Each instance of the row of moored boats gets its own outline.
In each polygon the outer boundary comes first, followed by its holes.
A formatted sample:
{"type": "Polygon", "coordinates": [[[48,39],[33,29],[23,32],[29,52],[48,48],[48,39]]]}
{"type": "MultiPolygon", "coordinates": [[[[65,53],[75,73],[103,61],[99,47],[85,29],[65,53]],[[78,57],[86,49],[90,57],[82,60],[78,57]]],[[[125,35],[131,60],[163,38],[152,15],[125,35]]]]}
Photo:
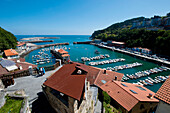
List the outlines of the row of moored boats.
{"type": "Polygon", "coordinates": [[[86,61],[90,61],[102,59],[111,57],[107,54],[104,55],[101,55],[93,57],[81,57],[81,60],[85,62],[86,61]]]}
{"type": "Polygon", "coordinates": [[[140,71],[133,74],[126,74],[127,77],[131,79],[137,79],[142,77],[147,76],[154,73],[158,73],[164,71],[170,70],[170,68],[163,66],[159,67],[155,67],[155,68],[143,71],[140,71]]]}
{"type": "Polygon", "coordinates": [[[106,68],[107,70],[116,71],[120,70],[127,69],[139,66],[142,66],[142,63],[134,62],[136,63],[122,65],[113,67],[112,69],[112,67],[108,67],[106,68]]]}
{"type": "Polygon", "coordinates": [[[109,64],[122,61],[126,61],[125,60],[124,58],[119,58],[115,59],[111,59],[102,61],[94,62],[90,62],[89,65],[100,65],[109,64]]]}
{"type": "Polygon", "coordinates": [[[49,48],[44,48],[46,49],[41,49],[38,53],[37,55],[32,55],[32,60],[34,64],[38,65],[39,64],[43,64],[52,62],[51,57],[46,53],[43,51],[48,51],[49,48]]]}
{"type": "Polygon", "coordinates": [[[158,83],[165,82],[167,78],[168,80],[169,76],[157,76],[153,79],[150,77],[149,77],[144,80],[140,80],[136,83],[132,83],[134,84],[143,85],[150,85],[151,86],[158,83]]]}

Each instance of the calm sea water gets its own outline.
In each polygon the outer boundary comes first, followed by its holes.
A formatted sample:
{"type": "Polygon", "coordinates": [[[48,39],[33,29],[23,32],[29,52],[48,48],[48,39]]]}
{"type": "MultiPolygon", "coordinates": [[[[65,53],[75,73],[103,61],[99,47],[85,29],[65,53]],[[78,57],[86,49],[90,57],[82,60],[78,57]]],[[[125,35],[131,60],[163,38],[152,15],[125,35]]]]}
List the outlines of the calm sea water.
{"type": "MultiPolygon", "coordinates": [[[[84,35],[40,35],[36,36],[30,35],[16,35],[17,39],[20,40],[21,38],[32,37],[60,37],[60,39],[45,39],[48,40],[54,40],[54,42],[38,43],[34,43],[38,45],[45,44],[49,44],[56,43],[67,42],[71,43],[69,45],[65,45],[65,47],[70,48],[70,50],[66,50],[69,52],[71,60],[74,61],[81,61],[81,57],[91,57],[99,55],[97,54],[95,54],[94,51],[97,50],[101,53],[100,54],[109,54],[110,56],[111,57],[106,59],[110,59],[121,58],[127,59],[123,62],[119,62],[110,64],[102,65],[95,66],[101,68],[111,67],[137,62],[144,64],[142,66],[136,67],[130,69],[126,69],[118,71],[116,71],[121,73],[128,74],[132,74],[139,71],[146,70],[156,67],[160,67],[157,64],[139,59],[128,55],[116,52],[102,48],[97,47],[97,46],[86,44],[73,44],[73,42],[80,41],[88,41],[90,36],[84,35]]],[[[38,54],[38,52],[42,49],[39,49],[32,52],[25,57],[25,60],[28,62],[33,63],[32,59],[32,55],[38,54]]],[[[159,84],[155,84],[152,86],[145,86],[149,89],[155,92],[159,89],[162,84],[163,83],[157,83],[159,84]]],[[[45,64],[41,65],[37,65],[40,67],[48,65],[51,65],[56,62],[55,61],[50,53],[50,51],[45,51],[45,53],[49,54],[52,60],[52,62],[45,64]]],[[[151,74],[150,77],[153,78],[156,76],[160,75],[164,75],[165,76],[170,74],[170,71],[165,71],[167,72],[163,72],[156,74],[151,74]]],[[[134,83],[132,82],[136,82],[140,80],[146,79],[148,77],[142,77],[142,78],[134,80],[129,80],[126,82],[134,83]]],[[[89,62],[86,62],[87,66],[89,62]]]]}

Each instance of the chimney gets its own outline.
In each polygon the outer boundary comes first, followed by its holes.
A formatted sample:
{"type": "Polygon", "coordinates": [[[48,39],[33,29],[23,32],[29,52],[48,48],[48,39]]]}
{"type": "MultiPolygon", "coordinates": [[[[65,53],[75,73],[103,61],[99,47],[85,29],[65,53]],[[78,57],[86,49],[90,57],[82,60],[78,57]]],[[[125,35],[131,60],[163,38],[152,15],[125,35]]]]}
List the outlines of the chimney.
{"type": "Polygon", "coordinates": [[[106,74],[106,68],[104,71],[104,74],[106,74]]]}
{"type": "Polygon", "coordinates": [[[21,61],[19,60],[16,61],[17,63],[21,61]]]}
{"type": "Polygon", "coordinates": [[[79,70],[78,69],[77,74],[82,74],[82,72],[83,71],[79,70]]]}
{"type": "Polygon", "coordinates": [[[117,76],[115,76],[115,82],[117,80],[117,76]]]}
{"type": "Polygon", "coordinates": [[[152,99],[152,94],[150,92],[148,98],[152,99]]]}
{"type": "Polygon", "coordinates": [[[23,69],[21,65],[20,64],[19,68],[21,71],[23,69]]]}

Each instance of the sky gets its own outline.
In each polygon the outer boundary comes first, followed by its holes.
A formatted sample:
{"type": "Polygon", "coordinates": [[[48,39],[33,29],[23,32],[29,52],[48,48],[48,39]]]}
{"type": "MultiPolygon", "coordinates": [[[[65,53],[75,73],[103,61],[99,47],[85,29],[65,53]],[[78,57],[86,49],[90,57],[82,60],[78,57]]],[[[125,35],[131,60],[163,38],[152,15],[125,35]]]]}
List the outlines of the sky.
{"type": "Polygon", "coordinates": [[[0,0],[0,27],[1,27],[11,32],[16,35],[91,35],[95,30],[99,30],[107,27],[117,22],[121,22],[132,18],[141,16],[148,17],[152,17],[155,15],[165,16],[170,10],[169,3],[170,5],[170,0],[0,0]]]}

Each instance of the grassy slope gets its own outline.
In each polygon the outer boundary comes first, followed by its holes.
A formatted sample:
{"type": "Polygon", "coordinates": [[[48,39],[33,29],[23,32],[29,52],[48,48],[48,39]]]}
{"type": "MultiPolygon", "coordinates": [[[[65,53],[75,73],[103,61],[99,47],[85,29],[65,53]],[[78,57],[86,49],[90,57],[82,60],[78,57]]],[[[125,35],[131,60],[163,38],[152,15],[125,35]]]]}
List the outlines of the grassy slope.
{"type": "Polygon", "coordinates": [[[1,108],[0,109],[0,113],[8,113],[10,110],[11,112],[10,113],[20,113],[20,111],[22,104],[23,100],[17,99],[19,100],[15,99],[11,99],[10,97],[6,97],[6,101],[5,105],[1,108]]]}

